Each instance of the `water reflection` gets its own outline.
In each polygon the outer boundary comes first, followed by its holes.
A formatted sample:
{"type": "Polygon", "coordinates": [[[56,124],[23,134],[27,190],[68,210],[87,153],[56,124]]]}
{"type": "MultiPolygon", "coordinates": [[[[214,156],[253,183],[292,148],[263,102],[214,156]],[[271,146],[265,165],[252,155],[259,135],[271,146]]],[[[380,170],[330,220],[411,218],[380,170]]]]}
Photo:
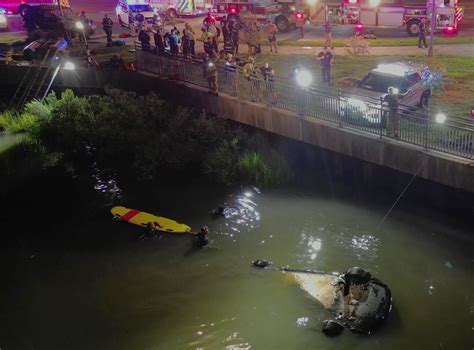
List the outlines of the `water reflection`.
{"type": "Polygon", "coordinates": [[[92,177],[94,181],[94,189],[106,195],[107,204],[110,204],[122,199],[122,192],[117,183],[115,179],[113,179],[111,175],[106,175],[98,166],[94,161],[93,168],[93,172],[92,177]]]}
{"type": "Polygon", "coordinates": [[[254,190],[252,191],[246,191],[232,198],[229,202],[224,204],[226,209],[225,214],[225,220],[222,225],[221,234],[233,238],[237,237],[235,235],[240,233],[249,231],[259,227],[260,214],[256,200],[258,193],[254,190]]]}
{"type": "Polygon", "coordinates": [[[306,228],[301,232],[300,246],[302,246],[300,250],[301,252],[298,257],[299,262],[304,265],[309,263],[313,263],[316,259],[322,247],[322,239],[313,235],[315,234],[306,228]]]}
{"type": "Polygon", "coordinates": [[[229,334],[228,326],[236,320],[236,316],[229,319],[225,319],[207,324],[200,324],[198,327],[199,330],[195,332],[195,337],[198,338],[189,344],[189,345],[197,350],[203,350],[211,348],[230,350],[247,350],[251,349],[251,345],[247,342],[245,340],[239,331],[231,331],[229,334]]]}

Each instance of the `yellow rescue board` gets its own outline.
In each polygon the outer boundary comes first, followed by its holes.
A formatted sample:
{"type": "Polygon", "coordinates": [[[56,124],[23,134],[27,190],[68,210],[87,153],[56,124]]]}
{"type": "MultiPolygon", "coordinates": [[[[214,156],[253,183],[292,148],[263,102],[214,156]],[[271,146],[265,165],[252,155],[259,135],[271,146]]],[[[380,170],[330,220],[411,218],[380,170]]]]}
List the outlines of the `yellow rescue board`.
{"type": "Polygon", "coordinates": [[[179,223],[173,220],[163,217],[156,216],[152,214],[133,209],[126,208],[121,206],[117,206],[110,209],[113,216],[120,219],[120,220],[128,222],[139,226],[146,227],[149,222],[155,223],[155,226],[159,231],[173,233],[185,233],[190,232],[191,228],[184,224],[179,223]]]}

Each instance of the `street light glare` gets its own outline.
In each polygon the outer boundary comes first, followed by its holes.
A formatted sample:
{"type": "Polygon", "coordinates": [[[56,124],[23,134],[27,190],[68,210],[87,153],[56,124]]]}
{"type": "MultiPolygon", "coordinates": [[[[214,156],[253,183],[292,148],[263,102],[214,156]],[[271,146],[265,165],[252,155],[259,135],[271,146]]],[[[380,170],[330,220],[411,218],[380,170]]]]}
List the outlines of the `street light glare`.
{"type": "Polygon", "coordinates": [[[313,79],[312,74],[307,70],[303,70],[305,69],[298,71],[296,75],[296,80],[299,85],[303,87],[307,87],[312,83],[313,79]]]}
{"type": "Polygon", "coordinates": [[[435,118],[436,122],[441,124],[445,122],[446,120],[446,115],[442,113],[437,113],[439,114],[436,114],[435,118]]]}
{"type": "Polygon", "coordinates": [[[75,67],[74,63],[73,63],[69,61],[68,61],[64,63],[63,69],[68,70],[75,70],[75,67]]]}
{"type": "Polygon", "coordinates": [[[83,30],[84,28],[84,26],[82,22],[81,21],[77,21],[75,24],[77,29],[83,30]]]}

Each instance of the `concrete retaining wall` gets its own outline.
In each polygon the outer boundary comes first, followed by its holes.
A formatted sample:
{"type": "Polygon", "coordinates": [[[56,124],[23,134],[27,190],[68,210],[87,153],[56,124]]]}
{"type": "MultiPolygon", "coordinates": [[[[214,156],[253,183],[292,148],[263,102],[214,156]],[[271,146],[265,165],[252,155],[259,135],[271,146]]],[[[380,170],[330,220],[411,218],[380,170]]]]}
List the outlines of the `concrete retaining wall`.
{"type": "MultiPolygon", "coordinates": [[[[164,97],[195,108],[204,109],[208,112],[279,135],[306,143],[361,160],[409,174],[417,174],[422,178],[459,189],[474,193],[474,162],[432,151],[393,140],[382,139],[377,136],[345,128],[341,128],[334,124],[308,117],[299,117],[295,113],[275,108],[269,108],[262,105],[240,100],[227,95],[213,96],[202,88],[155,77],[150,75],[127,72],[87,70],[77,70],[72,72],[60,71],[53,88],[74,88],[80,92],[104,89],[106,86],[145,93],[153,90],[158,92],[164,97]],[[420,166],[426,164],[420,172],[420,166]]],[[[13,86],[18,85],[25,67],[0,68],[2,95],[14,92],[13,86]]]]}

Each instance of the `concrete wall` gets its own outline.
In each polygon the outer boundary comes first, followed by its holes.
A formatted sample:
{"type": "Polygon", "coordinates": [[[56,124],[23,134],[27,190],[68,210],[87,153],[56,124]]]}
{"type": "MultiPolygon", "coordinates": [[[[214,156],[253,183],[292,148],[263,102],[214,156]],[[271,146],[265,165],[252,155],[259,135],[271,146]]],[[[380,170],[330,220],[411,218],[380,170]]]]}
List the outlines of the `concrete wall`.
{"type": "MultiPolygon", "coordinates": [[[[413,175],[417,173],[422,178],[459,189],[474,193],[474,162],[453,156],[443,154],[393,140],[382,139],[375,135],[339,127],[331,123],[308,117],[299,117],[295,113],[275,108],[271,108],[225,95],[215,96],[211,95],[204,89],[195,86],[154,77],[149,75],[126,72],[86,70],[78,70],[73,72],[62,71],[55,80],[54,88],[61,89],[66,87],[75,88],[81,92],[100,90],[107,86],[144,93],[154,90],[158,92],[164,97],[195,108],[204,109],[208,112],[279,135],[303,142],[367,162],[413,175]],[[424,168],[420,169],[425,162],[424,168]]],[[[5,86],[9,85],[8,92],[15,91],[10,87],[18,84],[24,68],[10,68],[0,67],[2,95],[6,96],[5,86]]]]}

